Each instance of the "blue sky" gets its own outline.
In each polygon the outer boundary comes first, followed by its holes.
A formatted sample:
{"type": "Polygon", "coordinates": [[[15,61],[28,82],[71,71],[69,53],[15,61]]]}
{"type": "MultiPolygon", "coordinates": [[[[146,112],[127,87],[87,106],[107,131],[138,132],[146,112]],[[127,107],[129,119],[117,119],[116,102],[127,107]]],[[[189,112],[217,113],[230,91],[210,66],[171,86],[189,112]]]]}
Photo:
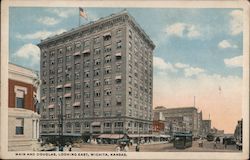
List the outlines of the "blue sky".
{"type": "MultiPolygon", "coordinates": [[[[197,97],[196,105],[199,105],[201,110],[205,111],[204,116],[207,117],[211,112],[211,117],[215,118],[214,125],[220,128],[224,127],[223,122],[219,121],[219,116],[227,112],[235,115],[235,118],[223,118],[232,123],[226,130],[231,132],[235,121],[241,117],[241,97],[242,71],[243,38],[242,27],[242,10],[233,8],[231,9],[206,9],[164,8],[127,8],[127,10],[135,19],[150,37],[156,45],[154,52],[154,107],[158,105],[173,106],[192,106],[193,96],[197,97]],[[223,107],[219,113],[215,111],[215,107],[223,107]],[[211,104],[211,101],[217,101],[219,104],[211,104]],[[182,104],[178,99],[183,98],[182,104]],[[223,89],[218,91],[218,87],[223,89]]],[[[52,35],[61,33],[70,29],[78,26],[78,8],[40,8],[10,7],[9,31],[10,35],[9,44],[9,50],[10,52],[9,61],[27,67],[39,70],[39,59],[40,51],[36,45],[42,39],[52,35]]],[[[84,8],[88,14],[89,22],[81,18],[81,25],[123,10],[125,8],[84,8]]]]}

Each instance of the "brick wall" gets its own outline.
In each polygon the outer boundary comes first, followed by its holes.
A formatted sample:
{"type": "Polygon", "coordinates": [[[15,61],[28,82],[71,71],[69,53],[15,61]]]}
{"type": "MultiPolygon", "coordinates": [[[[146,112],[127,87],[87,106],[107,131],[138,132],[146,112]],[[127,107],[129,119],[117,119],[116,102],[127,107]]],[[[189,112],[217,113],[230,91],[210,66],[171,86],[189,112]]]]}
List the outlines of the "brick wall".
{"type": "Polygon", "coordinates": [[[15,102],[16,104],[15,99],[16,95],[15,94],[15,86],[19,86],[27,88],[27,93],[24,97],[24,108],[30,110],[35,111],[35,108],[33,102],[34,104],[33,99],[33,92],[37,92],[36,91],[33,85],[31,84],[26,83],[22,82],[9,79],[9,100],[8,104],[9,108],[15,108],[15,102]]]}

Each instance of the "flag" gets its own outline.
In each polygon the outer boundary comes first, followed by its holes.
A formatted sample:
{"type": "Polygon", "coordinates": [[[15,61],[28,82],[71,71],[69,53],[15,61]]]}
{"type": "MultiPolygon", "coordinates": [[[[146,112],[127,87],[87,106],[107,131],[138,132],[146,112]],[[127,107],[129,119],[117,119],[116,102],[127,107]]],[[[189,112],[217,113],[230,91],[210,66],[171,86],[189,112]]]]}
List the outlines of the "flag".
{"type": "Polygon", "coordinates": [[[84,17],[82,18],[88,19],[87,13],[83,8],[79,7],[79,16],[84,17]]]}

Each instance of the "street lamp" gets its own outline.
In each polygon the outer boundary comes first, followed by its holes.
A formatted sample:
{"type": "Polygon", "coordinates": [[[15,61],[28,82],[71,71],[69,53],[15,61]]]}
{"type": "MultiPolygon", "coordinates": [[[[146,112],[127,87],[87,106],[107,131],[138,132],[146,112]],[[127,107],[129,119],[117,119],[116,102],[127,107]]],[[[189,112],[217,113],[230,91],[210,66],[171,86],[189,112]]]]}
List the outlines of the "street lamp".
{"type": "Polygon", "coordinates": [[[62,97],[59,98],[60,104],[60,113],[58,117],[60,118],[58,118],[59,122],[59,142],[60,140],[59,144],[60,142],[59,147],[59,151],[63,151],[63,140],[64,142],[63,137],[63,102],[62,97]]]}

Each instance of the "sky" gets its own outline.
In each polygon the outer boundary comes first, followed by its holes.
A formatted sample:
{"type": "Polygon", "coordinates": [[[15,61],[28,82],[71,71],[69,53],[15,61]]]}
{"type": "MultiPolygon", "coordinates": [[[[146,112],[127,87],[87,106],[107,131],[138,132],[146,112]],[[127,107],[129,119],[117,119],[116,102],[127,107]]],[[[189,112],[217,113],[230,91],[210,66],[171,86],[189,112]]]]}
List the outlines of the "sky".
{"type": "MultiPolygon", "coordinates": [[[[242,30],[243,22],[241,9],[230,8],[224,9],[223,8],[217,9],[206,8],[201,9],[169,8],[126,8],[153,41],[156,46],[154,51],[153,64],[154,71],[153,84],[153,106],[177,107],[194,106],[194,95],[195,97],[195,105],[203,114],[203,119],[211,119],[213,127],[225,130],[226,133],[233,133],[238,120],[242,118],[242,111],[241,107],[242,103],[242,87],[243,35],[242,30]]],[[[47,37],[62,33],[78,26],[79,20],[79,12],[78,8],[41,8],[11,7],[9,18],[9,61],[32,69],[39,70],[40,51],[36,44],[47,37]]],[[[80,23],[83,25],[114,13],[121,12],[124,8],[84,8],[87,12],[89,20],[81,19],[80,23]]]]}

